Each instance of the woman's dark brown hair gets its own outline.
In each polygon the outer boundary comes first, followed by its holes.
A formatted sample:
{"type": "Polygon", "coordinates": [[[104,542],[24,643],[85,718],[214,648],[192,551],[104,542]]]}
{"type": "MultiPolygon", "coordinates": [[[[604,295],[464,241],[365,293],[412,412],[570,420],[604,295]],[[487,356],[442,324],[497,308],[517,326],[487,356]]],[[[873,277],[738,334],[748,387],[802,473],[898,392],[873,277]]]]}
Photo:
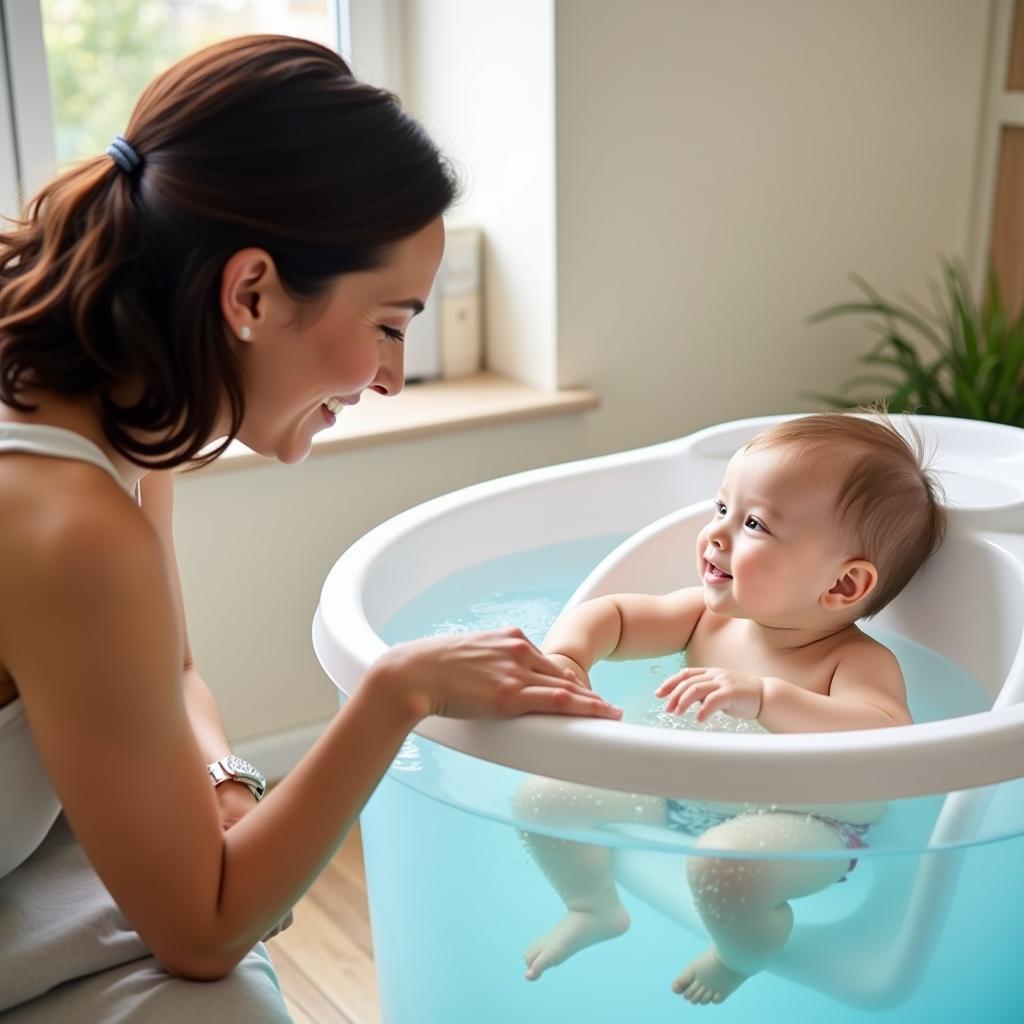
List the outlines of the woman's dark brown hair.
{"type": "Polygon", "coordinates": [[[392,244],[420,230],[446,210],[457,192],[453,173],[433,143],[390,93],[357,81],[339,55],[310,41],[280,36],[250,36],[219,43],[180,61],[148,85],[123,134],[141,158],[141,167],[129,174],[107,155],[90,158],[48,184],[29,204],[25,218],[0,236],[0,400],[25,412],[35,408],[20,397],[26,386],[96,400],[107,439],[124,457],[151,468],[166,468],[192,460],[208,441],[226,407],[231,411],[229,438],[202,461],[220,454],[240,427],[244,409],[244,381],[219,308],[220,271],[233,251],[255,245],[272,255],[283,285],[295,299],[311,302],[324,294],[336,276],[383,265],[392,244]],[[141,441],[139,431],[160,439],[141,441]]]}

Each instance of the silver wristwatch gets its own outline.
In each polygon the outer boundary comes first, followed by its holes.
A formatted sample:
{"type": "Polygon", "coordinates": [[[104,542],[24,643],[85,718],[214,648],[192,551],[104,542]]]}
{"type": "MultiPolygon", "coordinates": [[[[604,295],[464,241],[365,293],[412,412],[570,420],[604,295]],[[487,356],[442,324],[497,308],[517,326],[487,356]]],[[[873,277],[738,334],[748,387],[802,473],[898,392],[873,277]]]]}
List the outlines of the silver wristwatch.
{"type": "Polygon", "coordinates": [[[257,801],[262,798],[266,790],[267,785],[265,777],[251,763],[233,754],[231,754],[207,765],[207,769],[213,781],[215,787],[226,781],[234,781],[242,783],[248,787],[257,801]]]}

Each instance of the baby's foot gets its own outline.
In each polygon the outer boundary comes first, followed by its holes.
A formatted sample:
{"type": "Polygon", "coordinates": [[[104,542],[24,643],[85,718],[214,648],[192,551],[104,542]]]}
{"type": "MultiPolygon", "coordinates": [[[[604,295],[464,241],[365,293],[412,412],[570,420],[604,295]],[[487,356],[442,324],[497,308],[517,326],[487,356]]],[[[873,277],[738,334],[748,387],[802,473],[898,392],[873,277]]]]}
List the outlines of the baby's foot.
{"type": "Polygon", "coordinates": [[[672,985],[672,990],[694,1004],[722,1003],[748,976],[734,971],[721,962],[712,945],[689,964],[672,985]]]}
{"type": "Polygon", "coordinates": [[[537,980],[546,968],[559,964],[577,952],[589,946],[621,935],[629,928],[630,917],[620,902],[606,910],[591,912],[569,910],[560,922],[548,933],[532,944],[523,956],[528,967],[525,974],[527,980],[537,980]]]}

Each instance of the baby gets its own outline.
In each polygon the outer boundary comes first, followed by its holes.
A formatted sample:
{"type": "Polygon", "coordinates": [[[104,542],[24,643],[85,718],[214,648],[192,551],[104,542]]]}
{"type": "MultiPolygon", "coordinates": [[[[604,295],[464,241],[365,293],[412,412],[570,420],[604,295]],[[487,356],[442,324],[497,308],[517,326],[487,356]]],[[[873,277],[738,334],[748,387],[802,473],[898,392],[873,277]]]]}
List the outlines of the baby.
{"type": "MultiPolygon", "coordinates": [[[[667,712],[681,715],[696,702],[700,722],[718,710],[737,719],[754,719],[772,733],[877,728],[911,723],[901,671],[894,654],[858,629],[855,620],[875,614],[897,595],[941,542],[945,515],[918,441],[915,450],[884,418],[824,413],[786,421],[765,431],[734,455],[728,464],[710,521],[697,536],[696,561],[701,584],[661,596],[622,594],[586,601],[557,620],[544,642],[543,651],[589,684],[588,671],[597,660],[651,658],[685,650],[687,666],[655,689],[667,712]]],[[[791,901],[843,880],[856,861],[831,859],[747,860],[696,855],[686,865],[694,901],[713,943],[679,973],[671,988],[693,1003],[719,1003],[783,947],[792,929],[791,901]]],[[[858,848],[884,808],[878,804],[769,808],[676,801],[603,790],[534,777],[516,795],[520,820],[556,825],[612,820],[665,824],[699,836],[696,847],[733,850],[858,848]]],[[[630,922],[613,882],[610,849],[524,832],[527,845],[568,908],[564,918],[525,952],[529,981],[589,945],[624,933],[630,922]]]]}

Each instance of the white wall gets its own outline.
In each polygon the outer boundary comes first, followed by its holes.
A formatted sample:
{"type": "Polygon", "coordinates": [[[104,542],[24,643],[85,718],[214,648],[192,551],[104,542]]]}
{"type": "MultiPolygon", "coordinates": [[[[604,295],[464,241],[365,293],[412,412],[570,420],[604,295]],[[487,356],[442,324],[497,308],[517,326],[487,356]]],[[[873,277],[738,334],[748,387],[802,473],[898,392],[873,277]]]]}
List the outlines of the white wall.
{"type": "Polygon", "coordinates": [[[967,0],[775,0],[767,4],[744,0],[559,0],[557,5],[558,339],[560,384],[593,386],[605,397],[604,411],[594,426],[594,443],[601,448],[654,440],[734,417],[809,407],[801,392],[835,392],[865,348],[865,333],[852,321],[806,327],[809,313],[858,295],[847,276],[854,270],[889,295],[901,289],[926,298],[926,278],[939,275],[939,253],[967,255],[984,74],[988,4],[967,0]]]}
{"type": "Polygon", "coordinates": [[[310,458],[302,467],[204,471],[179,486],[177,528],[194,650],[222,705],[232,737],[242,739],[301,725],[332,713],[334,696],[311,651],[308,630],[322,580],[340,552],[375,523],[419,501],[465,484],[522,469],[662,440],[723,419],[809,407],[801,392],[836,389],[863,350],[864,334],[853,322],[806,328],[810,312],[854,294],[846,274],[857,270],[885,292],[904,289],[920,296],[940,253],[966,253],[989,4],[965,0],[775,0],[771,3],[692,0],[408,0],[412,103],[464,164],[471,189],[462,215],[480,220],[490,237],[488,274],[491,362],[544,387],[558,381],[595,387],[603,397],[599,412],[310,458]]]}

